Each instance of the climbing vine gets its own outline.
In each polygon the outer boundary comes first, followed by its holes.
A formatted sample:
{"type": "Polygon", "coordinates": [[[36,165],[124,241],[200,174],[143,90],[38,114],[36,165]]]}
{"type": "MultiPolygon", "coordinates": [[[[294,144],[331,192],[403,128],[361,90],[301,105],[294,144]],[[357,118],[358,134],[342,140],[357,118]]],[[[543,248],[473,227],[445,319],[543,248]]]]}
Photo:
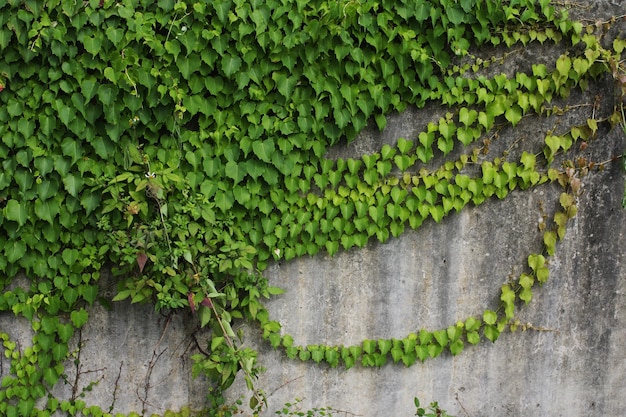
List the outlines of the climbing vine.
{"type": "MultiPolygon", "coordinates": [[[[549,260],[574,214],[582,177],[612,161],[592,161],[571,155],[593,143],[603,124],[624,129],[626,74],[622,57],[626,41],[617,38],[608,42],[591,26],[570,20],[565,10],[557,10],[546,0],[428,0],[398,1],[222,0],[210,1],[14,0],[0,2],[0,159],[0,272],[0,310],[28,319],[34,333],[31,347],[19,348],[6,330],[0,333],[10,369],[0,388],[0,414],[8,416],[48,416],[60,410],[69,415],[111,415],[112,411],[89,406],[78,399],[58,399],[49,393],[66,375],[71,343],[89,319],[89,307],[98,302],[101,271],[110,267],[120,283],[113,301],[150,302],[159,310],[190,310],[212,334],[201,354],[193,355],[195,375],[207,375],[216,384],[213,397],[219,406],[221,394],[241,371],[253,395],[249,406],[260,411],[264,394],[255,389],[256,352],[241,345],[241,336],[232,331],[233,320],[244,319],[258,324],[266,341],[289,357],[337,366],[381,366],[389,360],[409,366],[448,351],[455,355],[484,339],[496,341],[502,331],[520,326],[515,317],[515,306],[532,301],[534,287],[549,279],[549,260]],[[441,330],[420,330],[401,339],[366,340],[355,346],[298,345],[265,310],[263,300],[283,291],[270,285],[262,273],[272,261],[363,247],[374,238],[381,242],[462,209],[550,182],[562,185],[559,209],[543,231],[544,252],[530,254],[526,271],[501,287],[500,305],[441,330]],[[548,116],[555,111],[551,102],[608,75],[617,83],[612,114],[594,114],[576,126],[547,132],[541,144],[515,159],[503,154],[491,159],[486,137],[504,127],[514,127],[527,115],[548,116]],[[369,124],[383,130],[389,113],[436,103],[449,111],[413,138],[401,138],[362,158],[327,159],[329,146],[352,141],[369,124]],[[564,45],[567,50],[552,64],[535,63],[527,72],[489,74],[496,61],[475,55],[480,48],[505,48],[538,43],[564,45]],[[13,283],[20,271],[30,279],[26,288],[13,283]],[[431,163],[439,157],[445,161],[437,168],[431,163]]],[[[209,413],[225,415],[228,409],[215,406],[209,413]]]]}

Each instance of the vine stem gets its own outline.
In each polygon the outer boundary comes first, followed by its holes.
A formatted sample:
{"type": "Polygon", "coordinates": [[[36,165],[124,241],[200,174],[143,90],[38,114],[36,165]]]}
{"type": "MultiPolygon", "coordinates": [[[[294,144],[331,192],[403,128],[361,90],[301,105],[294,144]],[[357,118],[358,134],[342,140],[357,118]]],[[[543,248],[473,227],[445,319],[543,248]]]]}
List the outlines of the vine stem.
{"type": "Polygon", "coordinates": [[[156,364],[159,359],[167,349],[167,347],[157,354],[157,350],[160,344],[164,338],[168,328],[171,319],[171,315],[168,315],[162,332],[160,337],[156,345],[153,350],[153,354],[151,359],[148,365],[148,370],[145,378],[144,393],[144,398],[139,397],[139,385],[137,388],[137,395],[139,399],[142,403],[142,414],[145,414],[146,410],[146,405],[149,405],[153,407],[157,407],[155,405],[151,404],[147,401],[148,397],[148,392],[150,388],[150,381],[151,375],[156,364]]]}
{"type": "MultiPolygon", "coordinates": [[[[209,297],[206,297],[218,323],[221,329],[225,339],[229,347],[233,352],[237,351],[235,345],[230,336],[226,331],[221,319],[214,304],[209,297]]],[[[238,357],[238,361],[241,369],[244,373],[247,379],[252,383],[252,376],[245,366],[242,360],[238,357]]],[[[255,399],[257,400],[258,404],[262,404],[266,402],[265,401],[256,389],[251,390],[255,399]]]]}

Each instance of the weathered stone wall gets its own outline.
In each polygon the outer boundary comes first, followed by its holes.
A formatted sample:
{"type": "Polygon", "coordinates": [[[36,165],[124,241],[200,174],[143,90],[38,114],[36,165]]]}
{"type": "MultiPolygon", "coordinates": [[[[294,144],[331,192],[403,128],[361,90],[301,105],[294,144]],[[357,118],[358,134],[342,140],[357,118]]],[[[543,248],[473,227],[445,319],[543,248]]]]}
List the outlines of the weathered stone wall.
{"type": "MultiPolygon", "coordinates": [[[[255,337],[254,328],[250,332],[267,372],[261,376],[259,386],[267,392],[270,412],[299,396],[302,409],[326,406],[345,411],[334,415],[387,416],[414,416],[413,397],[418,396],[423,404],[434,400],[455,416],[626,416],[626,352],[622,347],[626,341],[626,256],[626,211],[621,206],[625,178],[617,162],[585,178],[577,215],[550,261],[550,280],[534,293],[533,302],[519,310],[518,319],[527,327],[514,333],[503,333],[495,344],[487,342],[466,349],[456,357],[448,354],[409,368],[389,363],[378,370],[357,366],[347,371],[290,360],[255,337]]],[[[272,266],[268,272],[272,284],[286,289],[287,293],[268,302],[272,317],[282,323],[285,332],[294,335],[295,344],[354,345],[366,339],[401,338],[422,328],[440,329],[497,306],[501,285],[524,271],[527,255],[543,250],[539,224],[555,210],[561,190],[548,184],[530,191],[516,191],[502,201],[494,200],[447,217],[439,225],[431,221],[384,244],[373,243],[364,248],[341,252],[333,258],[323,255],[272,266]]],[[[379,150],[384,143],[393,144],[400,137],[414,139],[430,120],[437,120],[446,110],[434,106],[393,116],[384,132],[366,131],[353,143],[330,151],[329,157],[353,157],[379,150]]],[[[515,129],[502,131],[498,139],[490,144],[492,155],[507,151],[514,161],[522,151],[532,149],[556,123],[556,119],[524,119],[515,129]]],[[[584,94],[574,93],[565,102],[570,105],[584,104],[579,110],[569,112],[557,122],[560,128],[584,122],[591,114],[591,103],[600,100],[598,112],[611,112],[615,87],[611,79],[604,79],[584,94]]],[[[525,47],[494,71],[509,73],[539,61],[552,66],[559,50],[525,47]]],[[[598,135],[590,160],[605,161],[624,152],[624,133],[605,129],[598,135]]],[[[573,8],[572,15],[593,21],[623,14],[623,7],[616,1],[593,1],[585,8],[573,8]]],[[[622,17],[614,29],[622,39],[625,26],[622,17]]],[[[232,399],[246,392],[232,388],[232,399]]]]}

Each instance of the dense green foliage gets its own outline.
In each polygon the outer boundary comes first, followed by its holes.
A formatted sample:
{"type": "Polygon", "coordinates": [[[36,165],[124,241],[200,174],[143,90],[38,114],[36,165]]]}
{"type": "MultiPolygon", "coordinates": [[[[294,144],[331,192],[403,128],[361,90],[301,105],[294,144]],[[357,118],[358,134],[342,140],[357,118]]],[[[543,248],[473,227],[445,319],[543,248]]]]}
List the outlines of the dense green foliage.
{"type": "MultiPolygon", "coordinates": [[[[513,322],[515,303],[532,299],[532,286],[548,279],[548,260],[573,214],[583,165],[550,166],[557,155],[568,151],[577,140],[591,141],[598,128],[594,118],[561,134],[550,132],[542,149],[525,151],[519,161],[487,160],[474,145],[499,122],[515,126],[525,114],[546,114],[546,103],[607,73],[623,81],[620,57],[625,42],[616,40],[612,51],[603,49],[596,37],[543,0],[324,1],[320,0],[112,1],[0,1],[0,160],[0,283],[3,289],[0,309],[29,319],[35,332],[33,346],[20,351],[7,333],[1,333],[12,374],[1,381],[0,414],[10,416],[49,415],[59,409],[71,415],[103,415],[75,399],[61,400],[47,395],[63,376],[73,334],[88,322],[90,305],[97,302],[101,269],[110,265],[121,283],[115,301],[150,302],[158,309],[191,309],[212,332],[205,354],[194,355],[195,373],[211,376],[221,390],[228,387],[241,369],[253,391],[257,352],[241,347],[230,323],[241,318],[257,322],[271,345],[284,348],[288,357],[331,364],[379,366],[390,359],[409,365],[448,350],[455,354],[484,337],[492,341],[513,322]],[[269,286],[262,273],[270,261],[364,246],[373,237],[382,242],[430,219],[438,222],[449,213],[549,181],[558,181],[564,188],[560,209],[544,236],[545,253],[529,255],[527,273],[502,288],[501,307],[441,330],[420,332],[399,340],[367,340],[358,346],[297,346],[269,316],[260,300],[282,291],[269,286]],[[357,159],[326,160],[328,146],[352,140],[370,121],[383,129],[388,113],[430,102],[449,107],[449,114],[430,124],[415,140],[398,139],[397,144],[357,159]],[[562,54],[553,69],[538,63],[531,72],[487,77],[478,74],[490,64],[470,54],[476,47],[532,43],[584,44],[578,55],[562,54]],[[20,270],[31,280],[28,288],[10,286],[20,270]],[[423,168],[437,155],[448,158],[438,169],[423,168]],[[48,398],[37,412],[35,401],[48,398]],[[468,162],[481,167],[478,171],[467,169],[468,162]]],[[[262,406],[263,396],[255,391],[251,407],[262,406]]],[[[609,122],[620,123],[618,108],[609,122]]]]}

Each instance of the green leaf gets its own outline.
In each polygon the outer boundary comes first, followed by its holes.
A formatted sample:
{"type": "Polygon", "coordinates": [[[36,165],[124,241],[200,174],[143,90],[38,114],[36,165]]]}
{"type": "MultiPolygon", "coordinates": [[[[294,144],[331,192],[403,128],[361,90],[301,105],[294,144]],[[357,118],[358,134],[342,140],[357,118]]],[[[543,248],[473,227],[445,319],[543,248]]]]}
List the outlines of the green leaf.
{"type": "Polygon", "coordinates": [[[112,301],[122,301],[126,299],[131,295],[131,291],[129,290],[122,290],[113,297],[112,301]]]}
{"type": "Polygon", "coordinates": [[[60,339],[62,343],[67,343],[74,333],[74,327],[70,324],[60,324],[57,328],[57,332],[60,339]]]}
{"type": "Polygon", "coordinates": [[[82,207],[86,209],[86,214],[88,215],[98,207],[100,203],[101,199],[101,195],[97,192],[93,192],[90,190],[85,190],[81,195],[80,199],[80,203],[82,207]]]}
{"type": "Polygon", "coordinates": [[[329,349],[331,348],[325,350],[325,358],[326,362],[330,365],[331,369],[337,367],[339,360],[339,353],[336,349],[329,349]]]}
{"type": "Polygon", "coordinates": [[[106,29],[106,34],[108,39],[117,47],[124,37],[124,30],[119,28],[116,28],[112,26],[111,26],[106,29]]]}
{"type": "Polygon", "coordinates": [[[545,142],[548,148],[544,152],[548,161],[552,161],[553,157],[557,153],[561,146],[561,138],[557,136],[551,135],[546,135],[545,142]]]}
{"type": "Polygon", "coordinates": [[[45,200],[56,195],[57,195],[59,187],[58,181],[54,177],[49,179],[42,179],[37,185],[37,191],[38,195],[41,200],[45,200]]]}
{"type": "Polygon", "coordinates": [[[240,57],[235,55],[235,56],[229,54],[225,54],[222,58],[222,69],[225,75],[230,77],[236,73],[241,67],[242,61],[240,57]]]}
{"type": "Polygon", "coordinates": [[[26,252],[26,244],[21,240],[18,241],[14,240],[8,240],[4,245],[4,253],[7,259],[11,264],[15,263],[23,257],[26,252]]]}
{"type": "Polygon", "coordinates": [[[534,277],[528,274],[521,274],[519,280],[519,284],[522,288],[527,289],[533,288],[532,287],[534,283],[534,277]]]}
{"type": "Polygon", "coordinates": [[[17,222],[19,226],[23,226],[26,223],[28,214],[25,203],[21,203],[14,199],[10,199],[7,203],[3,210],[5,218],[8,220],[17,222]]]}
{"type": "Polygon", "coordinates": [[[80,254],[78,250],[76,249],[70,249],[68,248],[63,250],[62,254],[62,258],[65,264],[69,266],[73,266],[77,261],[79,258],[80,254]]]}
{"type": "Polygon", "coordinates": [[[487,325],[484,329],[484,336],[492,342],[495,342],[498,338],[500,333],[498,329],[495,326],[491,325],[487,325]]]}
{"type": "Polygon", "coordinates": [[[569,70],[571,69],[571,59],[569,56],[563,55],[557,59],[556,66],[556,68],[559,74],[563,77],[568,77],[569,70]]]}
{"type": "Polygon", "coordinates": [[[521,292],[520,290],[519,297],[519,298],[525,302],[527,305],[532,299],[532,290],[529,288],[523,288],[521,292]]]}
{"type": "Polygon", "coordinates": [[[76,301],[78,299],[79,293],[77,289],[73,287],[67,287],[63,292],[63,297],[68,304],[68,305],[73,306],[73,305],[76,301]]]}
{"type": "Polygon", "coordinates": [[[70,314],[70,318],[75,328],[80,328],[86,323],[88,319],[88,315],[87,311],[83,308],[79,309],[81,310],[73,310],[70,314]]]}
{"type": "Polygon", "coordinates": [[[452,354],[453,355],[457,355],[462,352],[464,348],[464,344],[462,340],[461,339],[457,339],[457,340],[450,344],[450,350],[452,354]]]}
{"type": "Polygon", "coordinates": [[[104,106],[109,107],[114,103],[116,96],[116,90],[113,85],[105,84],[100,84],[97,90],[98,97],[104,106]]]}
{"type": "Polygon", "coordinates": [[[495,324],[497,320],[497,316],[496,312],[490,310],[486,310],[483,315],[483,320],[486,324],[490,325],[494,325],[495,324]]]}
{"type": "MultiPolygon", "coordinates": [[[[178,57],[177,61],[177,65],[181,73],[185,79],[189,80],[192,74],[200,69],[201,63],[200,56],[197,54],[191,54],[186,57],[182,56],[178,57]]],[[[237,68],[235,72],[239,69],[237,68]]]]}
{"type": "Polygon", "coordinates": [[[544,237],[543,238],[546,249],[548,255],[553,255],[555,251],[557,239],[557,235],[555,231],[549,231],[544,233],[544,237]]]}
{"type": "Polygon", "coordinates": [[[276,84],[276,87],[280,94],[287,98],[291,98],[293,92],[298,81],[298,77],[294,76],[288,76],[284,74],[280,73],[275,73],[271,75],[276,84]]]}
{"type": "Polygon", "coordinates": [[[363,352],[365,352],[367,354],[371,354],[375,352],[376,348],[376,343],[378,343],[374,340],[364,340],[363,343],[363,352]]]}
{"type": "Polygon", "coordinates": [[[68,348],[66,344],[60,343],[55,343],[53,347],[52,348],[52,352],[54,360],[58,362],[65,360],[68,354],[68,348]]]}
{"type": "Polygon", "coordinates": [[[235,185],[242,181],[246,174],[245,169],[245,165],[234,161],[229,161],[225,167],[225,173],[229,178],[233,179],[235,185]]]}
{"type": "Polygon", "coordinates": [[[26,398],[20,398],[18,402],[18,406],[17,408],[19,412],[20,416],[30,416],[35,404],[35,399],[32,397],[28,397],[26,398]]]}
{"type": "Polygon", "coordinates": [[[522,110],[517,104],[515,104],[509,107],[508,107],[505,113],[505,118],[514,126],[516,126],[519,122],[521,120],[523,111],[522,110]]]}
{"type": "Polygon", "coordinates": [[[94,301],[96,301],[96,297],[98,296],[98,286],[96,285],[81,285],[79,289],[80,296],[84,298],[86,302],[90,305],[93,305],[94,301]]]}
{"type": "Polygon", "coordinates": [[[55,219],[59,213],[61,208],[61,202],[58,196],[55,198],[51,198],[44,201],[37,199],[34,206],[35,215],[39,218],[46,221],[51,224],[55,224],[55,219]]]}
{"type": "Polygon", "coordinates": [[[74,197],[78,197],[78,195],[82,188],[84,184],[84,182],[82,178],[71,173],[68,173],[63,179],[64,187],[69,194],[74,197]]]}
{"type": "Polygon", "coordinates": [[[383,114],[377,114],[375,117],[375,121],[379,130],[383,130],[386,127],[387,123],[387,119],[385,115],[383,114]]]}
{"type": "Polygon", "coordinates": [[[504,305],[506,318],[510,319],[514,317],[514,311],[515,305],[514,303],[516,298],[515,293],[508,284],[502,286],[500,298],[504,305]]]}
{"type": "Polygon", "coordinates": [[[43,316],[40,322],[42,334],[47,335],[52,335],[56,333],[57,331],[57,326],[59,325],[59,321],[57,317],[47,316],[43,316]]]}
{"type": "Polygon", "coordinates": [[[447,331],[445,330],[437,330],[439,331],[434,331],[433,334],[438,343],[441,347],[443,347],[447,346],[449,340],[447,331]]]}
{"type": "Polygon", "coordinates": [[[464,22],[465,18],[465,15],[463,11],[460,7],[453,5],[451,5],[446,8],[446,13],[451,23],[455,26],[457,26],[464,22]]]}
{"type": "Polygon", "coordinates": [[[200,319],[200,323],[201,327],[204,327],[210,322],[212,313],[210,308],[203,306],[205,305],[200,305],[197,311],[199,319],[200,319]]]}
{"type": "Polygon", "coordinates": [[[532,254],[528,256],[528,264],[531,269],[536,272],[537,270],[545,265],[546,261],[546,260],[544,256],[540,254],[532,254]]]}
{"type": "Polygon", "coordinates": [[[476,331],[472,331],[466,334],[468,335],[466,336],[467,340],[470,344],[476,345],[477,344],[480,342],[480,336],[478,332],[476,331]]]}
{"type": "MultiPolygon", "coordinates": [[[[43,377],[46,382],[50,387],[54,387],[56,384],[59,378],[59,376],[54,367],[47,367],[43,369],[43,377]]],[[[26,415],[28,414],[23,414],[26,415]]]]}
{"type": "Polygon", "coordinates": [[[325,355],[325,351],[323,347],[315,346],[308,346],[308,348],[311,353],[311,358],[317,363],[319,363],[324,359],[325,355]]]}
{"type": "MultiPolygon", "coordinates": [[[[56,326],[53,330],[46,333],[41,332],[37,334],[37,344],[45,351],[49,351],[56,342],[55,339],[57,335],[53,334],[56,328],[56,326]]],[[[38,355],[43,356],[43,352],[38,355]]]]}
{"type": "Polygon", "coordinates": [[[80,82],[82,94],[85,98],[85,102],[89,102],[90,99],[95,95],[97,90],[98,82],[94,77],[87,77],[80,82]]]}
{"type": "Polygon", "coordinates": [[[225,340],[226,339],[222,336],[213,336],[211,340],[211,346],[210,350],[213,352],[221,345],[222,345],[225,340]]]}
{"type": "Polygon", "coordinates": [[[102,40],[99,36],[95,36],[93,37],[86,37],[83,42],[83,43],[85,50],[94,56],[98,54],[100,52],[102,45],[102,40]]]}
{"type": "Polygon", "coordinates": [[[379,352],[383,355],[386,355],[391,349],[392,345],[392,341],[388,339],[379,339],[378,342],[378,348],[379,352]]]}
{"type": "Polygon", "coordinates": [[[258,158],[265,162],[271,162],[273,153],[275,152],[275,143],[270,139],[266,139],[268,140],[254,142],[252,146],[253,151],[258,158]]]}
{"type": "Polygon", "coordinates": [[[223,190],[218,190],[215,195],[215,203],[218,208],[224,213],[228,212],[234,204],[234,196],[232,190],[221,191],[223,190]]]}

